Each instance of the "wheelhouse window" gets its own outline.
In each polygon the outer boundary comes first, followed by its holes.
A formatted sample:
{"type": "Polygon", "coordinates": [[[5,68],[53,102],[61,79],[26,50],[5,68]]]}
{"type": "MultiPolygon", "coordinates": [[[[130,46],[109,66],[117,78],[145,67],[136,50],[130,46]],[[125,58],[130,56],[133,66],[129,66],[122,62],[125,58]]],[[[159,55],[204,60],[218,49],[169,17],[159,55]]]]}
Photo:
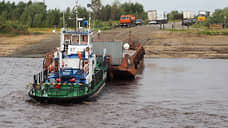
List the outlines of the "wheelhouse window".
{"type": "Polygon", "coordinates": [[[72,35],[72,44],[79,44],[79,39],[78,35],[72,35]]]}
{"type": "Polygon", "coordinates": [[[81,44],[88,44],[88,35],[81,35],[81,44]]]}
{"type": "Polygon", "coordinates": [[[67,34],[69,35],[64,35],[64,41],[69,41],[71,42],[69,43],[74,45],[75,43],[75,45],[82,44],[88,44],[88,35],[83,35],[71,34],[67,34]]]}

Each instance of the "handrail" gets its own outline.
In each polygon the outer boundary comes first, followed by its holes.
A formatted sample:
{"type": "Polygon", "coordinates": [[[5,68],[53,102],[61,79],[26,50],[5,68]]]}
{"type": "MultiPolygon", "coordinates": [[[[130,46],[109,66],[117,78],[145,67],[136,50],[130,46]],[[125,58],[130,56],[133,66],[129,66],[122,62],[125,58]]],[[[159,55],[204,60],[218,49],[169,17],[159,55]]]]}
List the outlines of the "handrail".
{"type": "MultiPolygon", "coordinates": [[[[103,80],[103,70],[98,70],[93,77],[93,79],[91,83],[90,84],[86,84],[82,85],[69,83],[70,84],[63,85],[62,83],[62,87],[58,89],[57,89],[55,85],[58,83],[54,83],[51,85],[44,83],[38,83],[38,81],[34,82],[32,92],[35,93],[35,96],[43,95],[44,92],[48,93],[51,96],[61,96],[59,92],[63,92],[62,93],[67,95],[68,97],[70,93],[71,94],[76,93],[78,97],[82,92],[84,94],[87,88],[87,93],[94,89],[99,83],[99,82],[103,80]]],[[[38,78],[39,81],[42,79],[38,78]]],[[[41,73],[37,74],[40,75],[40,74],[41,73]]]]}

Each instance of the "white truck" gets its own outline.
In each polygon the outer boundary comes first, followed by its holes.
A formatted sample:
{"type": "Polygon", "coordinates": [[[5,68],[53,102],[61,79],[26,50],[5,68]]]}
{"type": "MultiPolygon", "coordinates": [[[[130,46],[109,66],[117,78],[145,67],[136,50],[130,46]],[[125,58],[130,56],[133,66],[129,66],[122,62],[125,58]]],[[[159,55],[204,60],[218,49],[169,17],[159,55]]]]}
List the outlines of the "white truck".
{"type": "Polygon", "coordinates": [[[163,11],[151,10],[147,12],[148,16],[148,23],[151,24],[164,24],[168,23],[168,21],[167,14],[163,11]]]}
{"type": "Polygon", "coordinates": [[[192,11],[184,11],[183,14],[183,18],[186,19],[193,19],[194,17],[194,15],[192,11]]]}
{"type": "Polygon", "coordinates": [[[196,21],[194,18],[194,13],[191,11],[183,11],[183,16],[182,25],[189,26],[195,23],[196,21]]]}

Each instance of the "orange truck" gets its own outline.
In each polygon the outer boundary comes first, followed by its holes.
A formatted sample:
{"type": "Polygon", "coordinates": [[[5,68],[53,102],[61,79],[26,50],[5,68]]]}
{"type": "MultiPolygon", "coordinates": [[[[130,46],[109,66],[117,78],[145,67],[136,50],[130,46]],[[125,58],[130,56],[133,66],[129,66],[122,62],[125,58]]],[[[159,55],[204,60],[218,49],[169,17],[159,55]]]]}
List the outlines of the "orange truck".
{"type": "Polygon", "coordinates": [[[120,25],[121,27],[125,26],[129,27],[137,25],[135,23],[136,19],[135,16],[131,15],[122,15],[120,18],[120,25]]]}

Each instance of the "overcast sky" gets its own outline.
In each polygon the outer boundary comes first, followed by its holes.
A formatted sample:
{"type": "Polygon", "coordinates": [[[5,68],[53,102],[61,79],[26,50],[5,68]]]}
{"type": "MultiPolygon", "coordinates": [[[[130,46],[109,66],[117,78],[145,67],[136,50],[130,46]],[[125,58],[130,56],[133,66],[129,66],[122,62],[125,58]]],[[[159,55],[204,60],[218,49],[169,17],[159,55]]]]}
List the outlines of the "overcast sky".
{"type": "MultiPolygon", "coordinates": [[[[213,11],[218,8],[223,9],[224,7],[228,7],[228,0],[118,0],[122,3],[129,1],[133,2],[137,2],[136,1],[144,5],[144,9],[147,11],[156,9],[157,10],[167,11],[167,12],[171,10],[177,10],[181,11],[186,10],[191,10],[195,11],[204,10],[213,11]]],[[[75,0],[45,0],[47,5],[48,5],[48,8],[59,8],[62,10],[63,10],[67,7],[73,7],[75,0]]],[[[79,0],[79,4],[83,6],[85,6],[91,1],[89,0],[79,0]]],[[[116,0],[101,0],[103,4],[111,4],[116,0]]],[[[30,0],[8,0],[10,1],[15,1],[16,3],[19,1],[23,1],[25,2],[30,0]]],[[[34,1],[44,1],[42,0],[31,0],[34,1]]]]}

